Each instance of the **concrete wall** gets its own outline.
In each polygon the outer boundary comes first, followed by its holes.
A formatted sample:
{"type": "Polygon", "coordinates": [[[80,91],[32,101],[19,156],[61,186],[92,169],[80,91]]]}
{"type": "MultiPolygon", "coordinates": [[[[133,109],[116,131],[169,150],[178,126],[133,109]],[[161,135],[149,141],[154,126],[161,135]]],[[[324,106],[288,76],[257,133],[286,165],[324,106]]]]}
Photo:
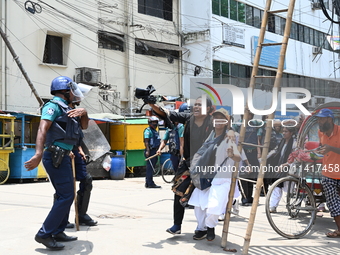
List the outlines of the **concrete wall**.
{"type": "MultiPolygon", "coordinates": [[[[111,5],[101,5],[96,1],[67,1],[68,5],[53,1],[47,6],[41,2],[42,12],[33,14],[26,11],[22,2],[0,0],[1,6],[1,19],[5,25],[1,25],[7,34],[9,40],[40,96],[44,98],[50,98],[50,84],[52,79],[60,75],[64,75],[74,78],[76,68],[87,67],[101,70],[101,81],[112,86],[109,96],[109,102],[104,102],[102,98],[102,91],[96,87],[83,102],[83,106],[87,107],[90,113],[108,112],[112,111],[121,113],[118,108],[112,105],[116,104],[123,109],[122,113],[129,112],[128,108],[141,106],[142,102],[134,102],[133,93],[135,87],[145,88],[148,84],[153,84],[157,90],[156,94],[177,96],[181,92],[180,85],[181,81],[180,76],[179,61],[175,60],[173,64],[168,63],[166,58],[148,56],[135,54],[135,38],[164,42],[169,44],[180,45],[180,40],[177,14],[178,4],[174,0],[173,21],[168,21],[158,18],[138,13],[137,1],[133,0],[116,2],[111,5]],[[42,63],[46,33],[66,37],[64,44],[64,65],[55,65],[42,63]],[[123,34],[128,45],[125,52],[98,48],[97,30],[104,30],[112,33],[123,34]],[[114,93],[117,98],[110,97],[114,93]]],[[[1,90],[0,103],[1,109],[31,112],[37,112],[38,103],[14,61],[1,40],[0,44],[1,48],[0,56],[1,64],[0,86],[1,90]]]]}

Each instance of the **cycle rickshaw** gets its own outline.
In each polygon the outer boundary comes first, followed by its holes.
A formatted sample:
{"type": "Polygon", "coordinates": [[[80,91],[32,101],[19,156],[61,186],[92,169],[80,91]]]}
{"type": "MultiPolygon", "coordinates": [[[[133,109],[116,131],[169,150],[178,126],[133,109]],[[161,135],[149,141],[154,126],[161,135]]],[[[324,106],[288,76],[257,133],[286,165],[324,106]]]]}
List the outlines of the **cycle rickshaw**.
{"type": "MultiPolygon", "coordinates": [[[[325,197],[323,196],[321,184],[322,160],[322,155],[318,155],[315,150],[319,145],[317,117],[311,115],[303,121],[297,140],[298,149],[295,153],[296,159],[300,162],[295,162],[291,167],[287,176],[279,179],[275,182],[271,186],[266,197],[266,213],[268,221],[274,230],[280,235],[286,238],[293,239],[300,238],[306,235],[312,228],[316,218],[317,209],[320,204],[325,202],[325,197]],[[274,214],[270,212],[270,200],[276,187],[281,187],[282,196],[274,214]]],[[[334,114],[334,120],[335,124],[339,124],[340,120],[340,102],[333,102],[322,105],[315,109],[313,113],[318,111],[323,108],[328,108],[332,110],[334,114]]]]}

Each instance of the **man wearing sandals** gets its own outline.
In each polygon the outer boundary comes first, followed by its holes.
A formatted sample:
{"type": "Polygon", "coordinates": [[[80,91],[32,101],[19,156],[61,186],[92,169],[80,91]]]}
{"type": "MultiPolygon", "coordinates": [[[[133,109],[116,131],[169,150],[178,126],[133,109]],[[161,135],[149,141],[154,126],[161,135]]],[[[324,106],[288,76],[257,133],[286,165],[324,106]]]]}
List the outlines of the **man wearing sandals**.
{"type": "Polygon", "coordinates": [[[334,124],[334,114],[330,109],[324,108],[319,111],[315,116],[318,117],[318,121],[319,129],[318,133],[320,141],[320,147],[317,151],[321,154],[324,155],[323,159],[322,176],[323,174],[322,181],[323,191],[326,198],[326,202],[330,212],[330,215],[334,218],[337,228],[335,231],[327,233],[326,236],[332,238],[340,238],[340,197],[338,189],[340,188],[340,162],[339,158],[340,150],[340,126],[334,124]]]}

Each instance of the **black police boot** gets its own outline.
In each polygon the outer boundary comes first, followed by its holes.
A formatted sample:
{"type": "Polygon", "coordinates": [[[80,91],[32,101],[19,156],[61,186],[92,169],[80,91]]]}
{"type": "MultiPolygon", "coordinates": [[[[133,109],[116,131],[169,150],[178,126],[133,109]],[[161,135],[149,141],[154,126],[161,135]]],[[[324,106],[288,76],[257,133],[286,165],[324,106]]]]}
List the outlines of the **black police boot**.
{"type": "Polygon", "coordinates": [[[93,220],[89,215],[85,214],[86,215],[82,215],[78,217],[79,219],[79,224],[82,225],[92,226],[96,226],[98,222],[93,220]]]}

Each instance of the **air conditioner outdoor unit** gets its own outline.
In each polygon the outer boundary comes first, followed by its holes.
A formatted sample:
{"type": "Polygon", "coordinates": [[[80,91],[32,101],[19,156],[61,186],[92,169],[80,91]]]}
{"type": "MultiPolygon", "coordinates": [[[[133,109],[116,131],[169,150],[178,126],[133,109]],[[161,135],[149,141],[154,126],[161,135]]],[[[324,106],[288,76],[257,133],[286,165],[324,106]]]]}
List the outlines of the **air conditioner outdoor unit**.
{"type": "Polygon", "coordinates": [[[321,5],[319,1],[317,0],[313,1],[311,3],[311,7],[314,11],[315,10],[321,9],[321,5]]]}
{"type": "Polygon", "coordinates": [[[82,83],[90,85],[97,85],[101,80],[101,70],[99,69],[90,68],[86,67],[82,67],[80,68],[76,68],[75,81],[78,83],[82,83]]]}
{"type": "Polygon", "coordinates": [[[320,47],[313,46],[312,49],[312,53],[315,54],[322,54],[322,48],[320,47]]]}
{"type": "Polygon", "coordinates": [[[315,106],[319,106],[323,104],[325,104],[325,98],[323,97],[315,97],[315,106]]]}

